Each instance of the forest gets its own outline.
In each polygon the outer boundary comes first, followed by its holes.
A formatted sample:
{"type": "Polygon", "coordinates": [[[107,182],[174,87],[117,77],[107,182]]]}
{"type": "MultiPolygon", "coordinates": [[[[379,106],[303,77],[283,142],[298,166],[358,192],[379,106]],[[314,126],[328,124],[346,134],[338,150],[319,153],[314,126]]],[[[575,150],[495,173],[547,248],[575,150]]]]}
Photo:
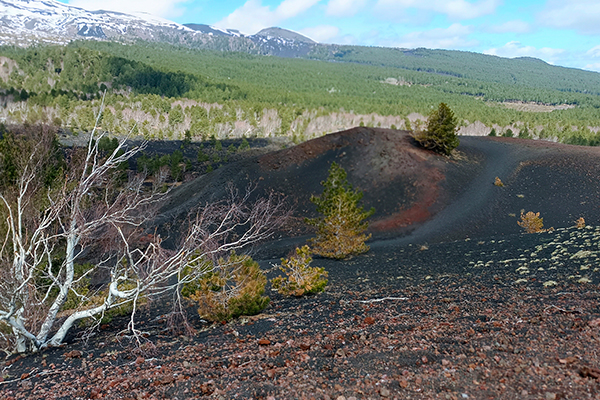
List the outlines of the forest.
{"type": "Polygon", "coordinates": [[[309,59],[291,59],[209,50],[197,50],[165,44],[141,42],[130,44],[110,42],[80,41],[68,45],[22,48],[0,47],[0,120],[6,123],[47,122],[77,134],[91,129],[104,92],[106,106],[100,126],[115,135],[131,132],[149,139],[192,139],[288,136],[296,142],[359,125],[403,129],[418,129],[431,109],[441,102],[448,104],[457,116],[461,127],[480,121],[479,133],[552,140],[575,144],[596,145],[600,142],[600,74],[552,66],[534,58],[509,59],[464,52],[420,49],[410,50],[341,46],[317,46],[309,59]]]}

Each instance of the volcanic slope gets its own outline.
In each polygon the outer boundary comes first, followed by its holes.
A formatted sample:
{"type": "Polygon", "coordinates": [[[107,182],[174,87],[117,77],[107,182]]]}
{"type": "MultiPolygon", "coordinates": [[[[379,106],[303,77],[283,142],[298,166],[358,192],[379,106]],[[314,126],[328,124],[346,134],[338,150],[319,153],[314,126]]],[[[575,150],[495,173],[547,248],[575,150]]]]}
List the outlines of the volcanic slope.
{"type": "Polygon", "coordinates": [[[597,224],[600,219],[600,149],[510,138],[464,137],[453,157],[447,158],[419,147],[406,131],[359,127],[328,135],[288,148],[227,165],[181,186],[171,194],[158,221],[164,227],[172,227],[170,235],[175,236],[180,223],[193,208],[224,197],[230,184],[241,191],[256,184],[253,196],[262,196],[271,191],[284,194],[295,210],[284,237],[296,237],[295,243],[309,234],[302,218],[316,216],[315,206],[310,202],[310,195],[322,193],[321,182],[327,178],[329,165],[335,161],[347,170],[349,183],[364,193],[362,203],[365,208],[375,207],[376,211],[370,221],[373,245],[416,243],[426,243],[518,233],[522,229],[516,224],[522,211],[540,212],[546,227],[571,227],[577,218],[584,217],[587,223],[597,224]],[[499,177],[505,186],[494,186],[495,178],[499,177]]]}

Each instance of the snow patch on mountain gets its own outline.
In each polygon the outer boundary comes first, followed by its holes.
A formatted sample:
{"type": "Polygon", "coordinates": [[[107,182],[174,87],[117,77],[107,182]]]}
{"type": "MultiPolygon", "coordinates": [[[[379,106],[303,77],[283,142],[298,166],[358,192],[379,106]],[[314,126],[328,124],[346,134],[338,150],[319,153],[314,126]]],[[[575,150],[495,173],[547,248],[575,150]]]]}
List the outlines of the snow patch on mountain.
{"type": "Polygon", "coordinates": [[[131,38],[154,39],[159,35],[180,32],[184,32],[193,35],[194,31],[184,26],[171,21],[144,13],[127,14],[105,10],[91,11],[58,2],[54,0],[0,0],[0,43],[5,44],[27,45],[37,41],[42,42],[64,43],[77,38],[114,38],[122,36],[131,38]]]}
{"type": "Polygon", "coordinates": [[[65,44],[73,40],[79,39],[131,41],[137,39],[175,44],[196,48],[224,51],[238,51],[284,57],[304,57],[309,54],[317,43],[301,34],[280,28],[267,28],[254,35],[247,35],[233,29],[224,29],[202,24],[191,24],[183,25],[142,12],[127,14],[119,12],[100,10],[92,11],[51,0],[0,0],[0,44],[27,46],[40,43],[65,44]]]}

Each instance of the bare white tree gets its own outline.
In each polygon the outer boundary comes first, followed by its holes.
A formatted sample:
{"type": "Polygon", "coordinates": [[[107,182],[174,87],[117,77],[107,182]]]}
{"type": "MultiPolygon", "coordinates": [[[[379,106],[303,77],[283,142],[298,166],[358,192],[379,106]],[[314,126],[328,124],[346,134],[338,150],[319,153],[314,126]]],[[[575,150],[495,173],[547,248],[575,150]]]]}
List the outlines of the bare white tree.
{"type": "Polygon", "coordinates": [[[11,334],[4,328],[3,338],[9,342],[8,352],[21,352],[59,345],[76,322],[83,319],[99,319],[107,310],[130,303],[133,309],[130,329],[134,330],[133,315],[141,297],[174,292],[178,297],[180,285],[206,271],[197,271],[183,275],[182,271],[196,259],[212,258],[229,251],[242,248],[269,236],[282,225],[287,215],[282,203],[274,195],[251,203],[249,191],[240,198],[232,189],[230,198],[209,204],[197,210],[189,220],[189,227],[175,250],[163,249],[160,236],[145,233],[146,224],[155,214],[156,207],[165,194],[144,187],[144,176],[130,176],[126,183],[115,183],[121,165],[146,147],[146,142],[128,149],[125,139],[119,141],[117,148],[106,156],[97,146],[104,134],[93,128],[86,150],[69,152],[69,168],[60,184],[54,184],[50,190],[42,184],[39,175],[45,161],[48,147],[47,141],[39,141],[23,159],[14,193],[0,193],[0,205],[4,206],[6,218],[6,236],[0,250],[0,324],[10,328],[11,334]],[[110,273],[109,284],[95,290],[90,289],[89,278],[104,270],[110,273]],[[98,260],[82,268],[79,263],[98,260]]]}

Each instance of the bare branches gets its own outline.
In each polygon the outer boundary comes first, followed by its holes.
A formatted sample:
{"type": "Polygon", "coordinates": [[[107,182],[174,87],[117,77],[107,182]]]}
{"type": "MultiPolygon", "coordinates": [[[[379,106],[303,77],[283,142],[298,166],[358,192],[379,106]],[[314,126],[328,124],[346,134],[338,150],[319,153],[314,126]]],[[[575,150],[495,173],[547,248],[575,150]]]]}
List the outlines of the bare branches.
{"type": "Polygon", "coordinates": [[[164,249],[160,235],[146,232],[148,222],[154,218],[159,203],[166,194],[144,185],[145,176],[129,174],[126,179],[116,178],[120,165],[135,156],[147,143],[129,148],[123,138],[111,154],[103,154],[98,147],[99,139],[105,134],[94,128],[86,149],[66,149],[67,164],[50,185],[45,185],[39,174],[50,151],[50,139],[38,141],[21,161],[18,178],[11,190],[0,191],[0,205],[7,230],[0,251],[0,324],[11,326],[12,334],[4,337],[5,344],[11,341],[12,350],[20,352],[59,345],[75,323],[82,319],[98,319],[114,308],[127,304],[131,306],[130,330],[135,334],[134,314],[142,299],[174,291],[178,297],[181,285],[208,272],[204,268],[189,269],[190,265],[203,265],[202,260],[214,260],[232,251],[239,251],[271,236],[281,227],[289,214],[280,198],[272,194],[263,199],[252,202],[252,190],[248,189],[241,195],[231,187],[226,199],[203,205],[190,216],[187,229],[175,250],[164,249]],[[109,271],[108,284],[100,290],[91,290],[89,282],[101,270],[109,271]],[[188,274],[182,273],[188,266],[188,274]]]}
{"type": "Polygon", "coordinates": [[[372,303],[381,302],[388,300],[407,300],[410,298],[404,297],[385,297],[383,298],[379,298],[367,300],[357,300],[356,302],[364,303],[368,304],[372,303]]]}

